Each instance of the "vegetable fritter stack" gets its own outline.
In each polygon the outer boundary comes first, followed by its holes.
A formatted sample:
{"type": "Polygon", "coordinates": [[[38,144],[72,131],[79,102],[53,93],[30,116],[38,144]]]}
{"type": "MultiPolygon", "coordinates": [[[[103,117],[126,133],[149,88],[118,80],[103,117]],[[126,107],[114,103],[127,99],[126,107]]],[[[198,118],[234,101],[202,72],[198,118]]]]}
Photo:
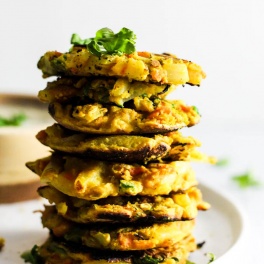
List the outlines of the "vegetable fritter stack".
{"type": "Polygon", "coordinates": [[[135,47],[135,36],[133,32],[125,28],[115,35],[109,28],[103,28],[96,33],[96,37],[83,40],[77,35],[73,35],[72,40],[73,47],[67,53],[48,52],[39,59],[38,66],[44,77],[57,76],[56,80],[47,83],[47,87],[38,94],[40,100],[49,104],[49,112],[56,122],[38,133],[36,137],[43,144],[50,147],[52,151],[50,156],[27,163],[27,167],[40,176],[43,186],[38,189],[39,195],[49,201],[42,212],[42,225],[50,231],[49,239],[42,245],[33,247],[31,255],[23,254],[25,260],[33,263],[59,264],[100,263],[129,263],[136,264],[163,263],[172,264],[186,263],[189,253],[196,249],[196,242],[192,234],[198,210],[208,210],[209,204],[203,201],[193,169],[190,165],[191,161],[213,162],[213,159],[197,150],[200,145],[199,141],[191,137],[184,137],[179,129],[193,126],[199,122],[200,116],[196,107],[186,105],[182,100],[166,100],[168,94],[174,91],[178,85],[199,85],[205,76],[200,66],[169,54],[155,54],[147,52],[136,52],[135,47]]]}

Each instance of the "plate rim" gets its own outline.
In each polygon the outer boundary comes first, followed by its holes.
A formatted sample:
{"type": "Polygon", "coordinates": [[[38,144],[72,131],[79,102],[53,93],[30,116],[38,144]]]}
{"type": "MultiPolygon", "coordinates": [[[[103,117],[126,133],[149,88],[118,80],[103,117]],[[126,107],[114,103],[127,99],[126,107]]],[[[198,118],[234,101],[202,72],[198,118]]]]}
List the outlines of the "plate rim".
{"type": "Polygon", "coordinates": [[[248,237],[249,231],[249,220],[248,216],[245,211],[246,209],[237,198],[232,195],[231,193],[224,190],[219,191],[216,187],[217,186],[212,186],[212,184],[208,184],[203,181],[199,180],[198,188],[201,189],[202,193],[213,193],[213,194],[218,196],[221,200],[224,200],[230,204],[235,210],[240,222],[239,221],[240,227],[240,231],[232,245],[231,245],[225,253],[218,258],[216,255],[216,259],[211,263],[218,264],[228,263],[226,262],[230,263],[231,260],[236,260],[237,262],[237,254],[240,253],[241,255],[241,249],[245,247],[245,240],[246,242],[248,237]]]}

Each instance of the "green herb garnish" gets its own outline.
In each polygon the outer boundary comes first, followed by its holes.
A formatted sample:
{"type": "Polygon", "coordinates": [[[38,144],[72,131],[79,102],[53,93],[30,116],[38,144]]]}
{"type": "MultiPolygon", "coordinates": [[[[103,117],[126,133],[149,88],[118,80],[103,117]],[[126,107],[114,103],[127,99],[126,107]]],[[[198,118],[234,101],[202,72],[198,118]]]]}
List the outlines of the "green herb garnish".
{"type": "Polygon", "coordinates": [[[21,258],[24,259],[25,262],[33,264],[39,264],[44,263],[38,252],[38,246],[36,245],[29,251],[25,251],[27,252],[22,253],[21,258]]]}
{"type": "Polygon", "coordinates": [[[145,257],[141,258],[138,260],[135,258],[133,261],[133,263],[138,264],[157,264],[161,262],[162,260],[154,258],[151,257],[147,255],[148,256],[143,256],[145,257]]]}
{"type": "Polygon", "coordinates": [[[99,57],[104,54],[113,54],[122,55],[123,53],[128,54],[134,53],[136,49],[135,46],[136,35],[130,30],[124,27],[119,32],[115,34],[111,29],[107,28],[103,28],[97,31],[95,38],[81,39],[78,34],[73,34],[71,38],[71,43],[75,46],[86,46],[89,51],[93,54],[99,57]]]}
{"type": "Polygon", "coordinates": [[[195,263],[188,260],[187,259],[186,264],[195,264],[195,263]]]}
{"type": "Polygon", "coordinates": [[[214,254],[212,253],[207,253],[206,255],[209,259],[209,260],[208,264],[213,262],[216,258],[214,254]]]}
{"type": "Polygon", "coordinates": [[[18,126],[22,124],[26,119],[26,115],[24,114],[18,114],[14,115],[9,118],[7,118],[0,116],[0,127],[7,126],[18,126]]]}
{"type": "Polygon", "coordinates": [[[259,186],[260,184],[260,182],[256,180],[252,172],[251,171],[247,171],[249,172],[243,173],[243,174],[232,177],[232,181],[233,180],[240,186],[238,187],[245,188],[255,186],[259,186]]]}
{"type": "Polygon", "coordinates": [[[200,114],[199,110],[196,106],[192,106],[193,109],[199,116],[200,114]]]}
{"type": "Polygon", "coordinates": [[[120,185],[121,189],[128,189],[133,188],[134,190],[135,186],[133,183],[132,183],[128,181],[122,180],[120,180],[120,185]]]}
{"type": "Polygon", "coordinates": [[[214,165],[221,167],[223,167],[229,165],[229,159],[225,158],[217,160],[216,164],[214,165]]]}

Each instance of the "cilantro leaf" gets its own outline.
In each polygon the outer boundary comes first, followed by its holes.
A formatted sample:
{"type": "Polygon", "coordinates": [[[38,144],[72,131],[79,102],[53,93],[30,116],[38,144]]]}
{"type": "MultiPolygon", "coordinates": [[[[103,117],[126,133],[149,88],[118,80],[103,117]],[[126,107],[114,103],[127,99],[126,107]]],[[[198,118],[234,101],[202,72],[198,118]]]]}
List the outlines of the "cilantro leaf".
{"type": "Polygon", "coordinates": [[[120,188],[123,189],[130,189],[130,188],[134,189],[135,188],[135,184],[134,186],[133,182],[126,181],[124,180],[120,180],[120,188]]]}
{"type": "Polygon", "coordinates": [[[21,114],[17,114],[12,116],[9,118],[7,118],[0,116],[0,127],[7,126],[18,126],[22,124],[22,122],[26,120],[26,115],[22,113],[21,114]]]}
{"type": "Polygon", "coordinates": [[[113,54],[122,55],[123,53],[128,54],[134,53],[136,49],[135,46],[136,35],[130,30],[124,27],[119,32],[115,34],[111,29],[107,28],[103,28],[97,31],[95,38],[81,39],[78,34],[73,34],[71,38],[71,43],[75,46],[85,46],[93,54],[99,57],[104,54],[113,54]]]}
{"type": "Polygon", "coordinates": [[[209,260],[208,264],[213,262],[216,258],[214,254],[212,253],[207,253],[206,255],[209,259],[209,260]]]}
{"type": "Polygon", "coordinates": [[[27,252],[22,253],[21,258],[25,260],[23,261],[29,263],[34,264],[40,264],[44,263],[38,252],[38,246],[36,245],[29,251],[25,251],[27,252]]]}
{"type": "Polygon", "coordinates": [[[255,179],[255,178],[252,172],[250,171],[247,172],[240,175],[234,176],[233,175],[232,180],[233,180],[240,186],[238,187],[245,188],[253,186],[259,186],[261,183],[255,179]]]}
{"type": "Polygon", "coordinates": [[[82,40],[78,34],[72,34],[71,40],[71,44],[76,45],[82,45],[80,46],[88,45],[91,41],[92,39],[91,38],[82,40]]]}

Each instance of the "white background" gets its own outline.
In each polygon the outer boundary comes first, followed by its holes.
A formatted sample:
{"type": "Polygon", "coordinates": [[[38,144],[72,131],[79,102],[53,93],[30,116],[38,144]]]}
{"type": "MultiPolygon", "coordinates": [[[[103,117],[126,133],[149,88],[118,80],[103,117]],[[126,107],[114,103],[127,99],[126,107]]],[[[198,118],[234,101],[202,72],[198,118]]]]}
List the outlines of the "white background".
{"type": "Polygon", "coordinates": [[[242,206],[249,217],[250,235],[246,249],[241,252],[245,257],[249,256],[252,263],[262,263],[264,249],[263,245],[264,225],[262,221],[264,212],[263,199],[263,187],[241,190],[231,180],[232,176],[252,169],[257,179],[264,182],[263,170],[264,100],[264,0],[222,0],[181,0],[133,0],[129,1],[119,0],[75,1],[63,0],[59,1],[53,0],[38,1],[34,0],[0,0],[0,92],[37,94],[38,90],[45,88],[46,80],[41,79],[41,73],[36,66],[38,59],[48,50],[68,51],[70,44],[71,33],[77,33],[83,38],[94,36],[95,31],[103,27],[108,27],[117,32],[123,27],[131,28],[137,35],[137,49],[155,52],[171,52],[182,58],[191,60],[201,65],[208,75],[200,87],[186,86],[177,90],[173,96],[184,100],[188,103],[196,105],[202,114],[201,124],[189,130],[188,134],[197,136],[203,143],[204,151],[217,156],[230,158],[230,165],[223,169],[198,169],[198,176],[203,182],[228,192],[241,202],[242,206]]]}
{"type": "Polygon", "coordinates": [[[240,0],[193,0],[189,1],[169,0],[135,0],[131,1],[115,0],[78,1],[61,0],[57,1],[51,0],[40,1],[32,0],[0,0],[0,92],[15,92],[36,94],[38,90],[44,88],[46,80],[42,80],[40,71],[35,67],[40,56],[48,50],[68,51],[70,44],[71,33],[77,33],[84,38],[94,36],[95,31],[103,27],[108,27],[117,32],[124,26],[133,30],[137,36],[137,49],[158,52],[167,51],[200,64],[206,72],[208,77],[201,88],[187,88],[183,91],[191,90],[190,103],[198,106],[204,116],[212,118],[235,118],[243,121],[254,118],[263,120],[263,94],[264,22],[263,16],[264,10],[263,1],[259,0],[244,1],[240,0]]]}

